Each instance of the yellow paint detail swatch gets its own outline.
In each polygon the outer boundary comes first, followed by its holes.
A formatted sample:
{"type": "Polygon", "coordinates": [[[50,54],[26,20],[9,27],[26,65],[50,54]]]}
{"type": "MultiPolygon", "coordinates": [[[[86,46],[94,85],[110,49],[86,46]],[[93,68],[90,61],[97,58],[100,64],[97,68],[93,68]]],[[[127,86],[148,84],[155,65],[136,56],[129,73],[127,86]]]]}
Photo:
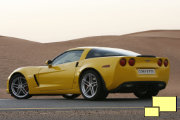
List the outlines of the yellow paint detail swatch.
{"type": "Polygon", "coordinates": [[[158,117],[159,115],[159,107],[145,107],[145,117],[150,117],[148,116],[154,117],[158,117]]]}
{"type": "Polygon", "coordinates": [[[155,107],[160,107],[160,111],[175,111],[176,113],[177,107],[177,102],[176,104],[177,100],[176,97],[155,97],[154,95],[152,103],[154,108],[155,107]]]}

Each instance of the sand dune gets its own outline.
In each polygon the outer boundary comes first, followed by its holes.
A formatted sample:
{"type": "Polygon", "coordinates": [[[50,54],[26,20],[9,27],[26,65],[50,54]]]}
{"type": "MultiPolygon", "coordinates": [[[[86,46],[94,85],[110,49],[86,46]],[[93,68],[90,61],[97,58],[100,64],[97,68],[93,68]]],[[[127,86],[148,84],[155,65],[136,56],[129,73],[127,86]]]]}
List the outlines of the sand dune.
{"type": "MultiPolygon", "coordinates": [[[[121,48],[130,50],[144,54],[152,54],[157,56],[168,57],[170,61],[171,67],[171,71],[170,80],[166,90],[163,90],[159,95],[173,95],[180,96],[180,90],[179,86],[180,82],[179,78],[180,78],[180,50],[179,45],[180,47],[180,30],[155,30],[153,31],[148,31],[135,33],[126,35],[118,36],[99,36],[82,38],[68,41],[61,42],[47,43],[38,43],[16,38],[0,36],[0,64],[1,62],[0,71],[0,92],[3,91],[6,87],[6,80],[8,76],[12,71],[18,67],[24,66],[35,65],[44,65],[44,60],[51,59],[59,54],[65,50],[73,47],[88,46],[101,46],[121,48]]],[[[6,94],[3,95],[0,93],[0,98],[6,97],[6,94]]]]}
{"type": "Polygon", "coordinates": [[[179,35],[180,31],[180,30],[165,30],[167,31],[159,30],[150,30],[152,31],[141,32],[132,34],[130,35],[137,36],[141,37],[139,36],[146,37],[161,37],[176,38],[180,38],[180,33],[179,35]]]}

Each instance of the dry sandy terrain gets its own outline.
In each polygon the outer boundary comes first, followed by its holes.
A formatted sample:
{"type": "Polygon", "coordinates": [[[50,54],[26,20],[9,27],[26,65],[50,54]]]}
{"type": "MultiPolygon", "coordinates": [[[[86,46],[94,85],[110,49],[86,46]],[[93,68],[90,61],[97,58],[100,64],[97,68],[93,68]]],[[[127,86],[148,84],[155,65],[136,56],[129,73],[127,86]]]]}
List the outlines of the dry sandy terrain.
{"type": "MultiPolygon", "coordinates": [[[[152,54],[158,56],[164,57],[168,57],[170,61],[171,66],[170,79],[168,86],[165,90],[161,91],[159,95],[168,96],[180,96],[180,79],[179,81],[180,75],[180,46],[180,30],[157,30],[155,31],[148,31],[119,36],[102,36],[90,37],[72,40],[70,41],[50,43],[38,43],[20,39],[8,37],[0,36],[0,64],[1,62],[0,71],[0,98],[7,98],[10,96],[5,93],[6,83],[7,78],[10,73],[15,69],[22,66],[37,65],[44,65],[44,60],[51,59],[59,54],[65,50],[70,48],[84,46],[100,46],[113,47],[131,50],[143,54],[152,54]]],[[[132,94],[128,95],[120,94],[116,94],[114,95],[110,95],[110,97],[134,97],[132,94]]]]}

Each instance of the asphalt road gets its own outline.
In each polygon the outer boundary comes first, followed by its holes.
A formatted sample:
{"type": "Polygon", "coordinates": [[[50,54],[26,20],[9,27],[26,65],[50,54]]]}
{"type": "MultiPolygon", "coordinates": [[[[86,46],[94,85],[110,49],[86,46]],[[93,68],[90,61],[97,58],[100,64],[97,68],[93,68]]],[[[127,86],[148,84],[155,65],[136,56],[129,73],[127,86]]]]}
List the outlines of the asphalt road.
{"type": "MultiPolygon", "coordinates": [[[[31,99],[25,100],[7,99],[0,99],[0,109],[1,111],[18,110],[71,110],[76,109],[80,110],[87,109],[144,109],[145,106],[152,106],[152,101],[151,99],[147,100],[142,100],[134,98],[130,98],[112,99],[110,98],[103,101],[89,101],[82,99],[69,100],[63,99],[31,99]]],[[[178,110],[180,107],[180,98],[177,98],[177,104],[178,110]]]]}

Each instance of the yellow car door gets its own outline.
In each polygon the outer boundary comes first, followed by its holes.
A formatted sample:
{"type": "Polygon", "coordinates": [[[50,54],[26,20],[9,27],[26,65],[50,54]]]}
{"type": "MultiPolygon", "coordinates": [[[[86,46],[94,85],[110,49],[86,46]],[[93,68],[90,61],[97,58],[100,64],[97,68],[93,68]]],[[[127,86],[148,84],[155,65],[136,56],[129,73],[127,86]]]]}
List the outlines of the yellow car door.
{"type": "Polygon", "coordinates": [[[72,51],[68,51],[55,58],[50,65],[40,70],[39,74],[37,76],[37,81],[39,82],[39,86],[40,90],[44,91],[59,90],[72,89],[76,67],[83,51],[84,50],[70,50],[72,51]]]}

